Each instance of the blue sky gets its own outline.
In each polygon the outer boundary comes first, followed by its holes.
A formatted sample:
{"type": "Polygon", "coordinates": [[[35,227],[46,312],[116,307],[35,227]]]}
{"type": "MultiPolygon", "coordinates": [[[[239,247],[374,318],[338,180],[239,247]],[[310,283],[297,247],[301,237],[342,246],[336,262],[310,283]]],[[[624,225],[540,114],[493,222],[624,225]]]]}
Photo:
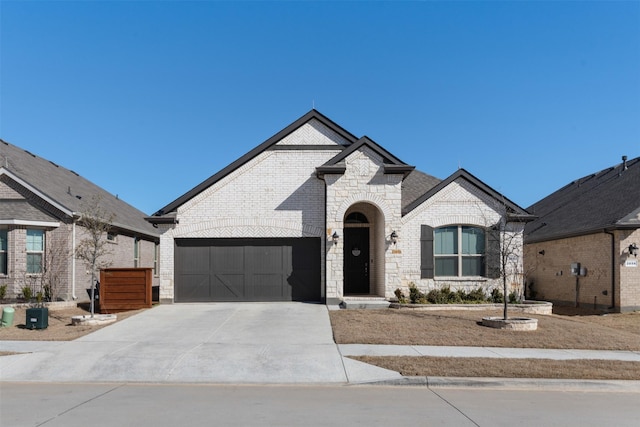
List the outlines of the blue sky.
{"type": "Polygon", "coordinates": [[[78,1],[0,1],[0,138],[77,172],[150,215],[308,112],[313,106],[356,136],[366,135],[409,164],[443,180],[461,166],[524,208],[577,178],[620,163],[621,156],[640,157],[640,1],[369,2],[78,1]]]}

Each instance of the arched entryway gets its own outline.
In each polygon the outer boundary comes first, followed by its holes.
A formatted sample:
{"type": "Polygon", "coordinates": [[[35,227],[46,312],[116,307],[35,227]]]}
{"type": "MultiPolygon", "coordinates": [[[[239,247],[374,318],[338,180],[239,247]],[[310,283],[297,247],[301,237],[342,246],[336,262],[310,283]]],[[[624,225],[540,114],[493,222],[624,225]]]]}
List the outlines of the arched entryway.
{"type": "Polygon", "coordinates": [[[368,203],[361,202],[350,207],[345,214],[344,221],[344,254],[343,262],[344,284],[344,295],[373,295],[384,294],[384,286],[380,284],[384,283],[384,246],[380,243],[379,234],[384,237],[384,219],[382,213],[374,206],[368,203]]]}

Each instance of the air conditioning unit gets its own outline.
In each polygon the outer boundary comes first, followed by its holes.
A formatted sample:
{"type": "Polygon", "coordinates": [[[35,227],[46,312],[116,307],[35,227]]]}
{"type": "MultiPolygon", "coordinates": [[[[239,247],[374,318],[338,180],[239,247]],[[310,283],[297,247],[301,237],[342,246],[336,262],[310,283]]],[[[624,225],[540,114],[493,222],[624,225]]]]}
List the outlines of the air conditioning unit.
{"type": "Polygon", "coordinates": [[[26,310],[26,329],[46,329],[48,326],[48,308],[31,308],[26,310]]]}

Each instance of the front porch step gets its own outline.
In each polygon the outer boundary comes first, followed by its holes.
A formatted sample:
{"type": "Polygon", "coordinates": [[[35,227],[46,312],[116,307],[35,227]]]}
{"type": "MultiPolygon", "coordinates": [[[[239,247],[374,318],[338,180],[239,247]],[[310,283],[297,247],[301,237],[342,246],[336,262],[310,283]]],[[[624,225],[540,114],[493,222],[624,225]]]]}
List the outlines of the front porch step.
{"type": "Polygon", "coordinates": [[[344,309],[384,309],[389,308],[390,302],[385,299],[381,297],[345,297],[341,303],[340,302],[340,307],[344,309]]]}

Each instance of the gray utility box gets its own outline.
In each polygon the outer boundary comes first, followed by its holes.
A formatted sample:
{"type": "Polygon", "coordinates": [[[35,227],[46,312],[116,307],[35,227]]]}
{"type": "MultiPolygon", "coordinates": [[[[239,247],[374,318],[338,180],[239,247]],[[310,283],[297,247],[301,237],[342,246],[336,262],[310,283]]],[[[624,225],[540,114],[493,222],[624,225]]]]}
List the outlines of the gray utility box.
{"type": "Polygon", "coordinates": [[[26,329],[46,329],[48,326],[48,308],[44,307],[39,308],[31,308],[26,310],[26,329]]]}

